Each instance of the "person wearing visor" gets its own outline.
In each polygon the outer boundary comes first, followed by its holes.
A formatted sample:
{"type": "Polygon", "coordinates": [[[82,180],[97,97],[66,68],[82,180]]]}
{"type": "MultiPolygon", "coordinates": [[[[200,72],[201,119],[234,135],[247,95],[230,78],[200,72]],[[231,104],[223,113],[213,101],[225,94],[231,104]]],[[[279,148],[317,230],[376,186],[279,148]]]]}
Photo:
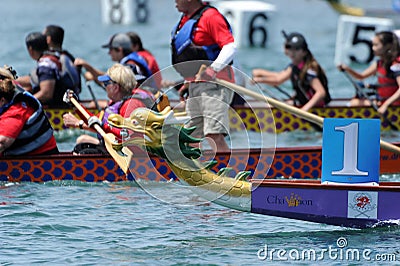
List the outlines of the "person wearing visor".
{"type": "Polygon", "coordinates": [[[1,79],[0,82],[0,157],[5,156],[34,155],[47,155],[59,153],[51,125],[39,101],[31,94],[20,87],[15,85],[14,81],[15,76],[11,74],[11,78],[5,67],[0,70],[1,79]]]}
{"type": "MultiPolygon", "coordinates": [[[[78,118],[71,113],[66,113],[63,117],[64,125],[68,127],[73,127],[93,131],[92,124],[97,123],[101,125],[106,133],[113,133],[118,138],[122,138],[122,134],[120,129],[110,127],[107,120],[110,114],[119,114],[124,117],[129,117],[132,112],[137,108],[142,107],[147,107],[153,104],[155,100],[150,92],[137,88],[137,82],[133,73],[129,67],[117,63],[110,67],[104,75],[98,76],[98,81],[102,83],[106,90],[108,98],[110,99],[108,106],[96,116],[93,114],[89,120],[88,124],[78,118]]],[[[95,137],[85,134],[78,137],[76,141],[77,145],[75,151],[80,154],[78,146],[79,147],[94,145],[100,145],[99,151],[103,151],[106,149],[102,149],[103,144],[100,137],[95,137]]],[[[65,97],[73,97],[73,95],[68,95],[65,97]]]]}
{"type": "Polygon", "coordinates": [[[291,63],[283,70],[279,72],[275,72],[262,69],[253,69],[252,74],[254,82],[267,84],[271,86],[277,86],[290,79],[295,93],[293,97],[289,101],[289,103],[299,107],[304,111],[308,111],[313,107],[322,107],[328,104],[331,99],[328,87],[328,81],[324,71],[311,52],[305,39],[304,36],[299,33],[295,32],[287,34],[283,31],[282,32],[285,39],[284,48],[285,55],[291,59],[291,63]]]}
{"type": "MultiPolygon", "coordinates": [[[[117,33],[112,36],[107,44],[102,45],[102,48],[106,48],[110,51],[108,53],[113,61],[130,67],[134,74],[138,85],[142,84],[145,80],[151,76],[152,74],[145,59],[136,52],[132,51],[132,45],[130,37],[124,33],[117,33]]],[[[104,75],[104,71],[95,68],[82,58],[76,58],[74,64],[77,66],[81,66],[86,69],[85,78],[88,80],[95,80],[101,86],[101,82],[98,81],[97,76],[104,75]]]]}

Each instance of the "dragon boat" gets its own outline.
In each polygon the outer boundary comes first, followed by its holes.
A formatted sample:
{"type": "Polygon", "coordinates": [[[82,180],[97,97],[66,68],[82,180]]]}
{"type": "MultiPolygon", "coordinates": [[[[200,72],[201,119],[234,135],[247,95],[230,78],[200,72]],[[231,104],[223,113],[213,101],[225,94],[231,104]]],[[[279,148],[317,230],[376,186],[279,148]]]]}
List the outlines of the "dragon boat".
{"type": "MultiPolygon", "coordinates": [[[[107,155],[73,155],[67,151],[58,155],[0,158],[0,181],[15,182],[43,182],[72,180],[86,182],[121,182],[139,180],[159,182],[164,182],[177,179],[176,174],[168,167],[168,163],[164,159],[154,155],[141,154],[134,157],[130,163],[130,170],[127,175],[120,169],[111,156],[107,155]]],[[[215,154],[210,151],[205,151],[201,158],[203,162],[214,160],[218,163],[210,169],[218,173],[222,169],[231,169],[232,173],[242,171],[250,171],[252,177],[259,179],[318,179],[321,175],[321,164],[322,148],[315,146],[307,147],[279,147],[275,149],[236,149],[229,152],[222,152],[215,154]]],[[[380,156],[380,174],[394,174],[398,172],[400,163],[400,155],[382,149],[380,156]]]]}
{"type": "MultiPolygon", "coordinates": [[[[269,179],[262,177],[252,176],[252,172],[244,170],[238,172],[233,177],[228,175],[229,171],[222,169],[217,173],[212,170],[212,162],[205,163],[198,159],[200,155],[199,150],[189,144],[201,141],[190,136],[193,129],[184,128],[180,125],[163,125],[165,116],[159,113],[157,114],[145,108],[138,108],[131,114],[130,118],[124,118],[119,115],[111,115],[108,122],[114,126],[146,134],[145,140],[132,138],[122,143],[115,145],[114,149],[118,150],[131,145],[142,145],[143,149],[164,159],[182,184],[186,185],[195,193],[210,201],[236,210],[274,216],[347,227],[360,228],[394,225],[400,224],[400,206],[392,203],[400,201],[400,182],[380,182],[379,185],[371,184],[330,183],[324,184],[320,180],[298,179],[269,179]]],[[[398,155],[400,150],[396,149],[398,155]]]]}
{"type": "MultiPolygon", "coordinates": [[[[230,111],[230,127],[231,131],[236,131],[245,130],[259,132],[279,133],[298,130],[304,131],[315,130],[315,125],[295,115],[277,108],[271,108],[272,116],[265,103],[256,101],[250,101],[244,106],[235,106],[230,111]]],[[[310,112],[319,116],[327,118],[379,118],[378,113],[371,107],[351,107],[345,106],[351,99],[337,99],[332,101],[328,107],[311,109],[310,112]]],[[[382,120],[381,126],[381,130],[390,130],[394,127],[400,129],[400,108],[392,107],[388,107],[387,121],[382,120]]],[[[46,108],[46,112],[54,129],[57,131],[65,129],[63,125],[62,115],[67,112],[72,112],[72,109],[56,109],[46,108]]],[[[94,109],[90,109],[94,114],[98,111],[94,109]]]]}

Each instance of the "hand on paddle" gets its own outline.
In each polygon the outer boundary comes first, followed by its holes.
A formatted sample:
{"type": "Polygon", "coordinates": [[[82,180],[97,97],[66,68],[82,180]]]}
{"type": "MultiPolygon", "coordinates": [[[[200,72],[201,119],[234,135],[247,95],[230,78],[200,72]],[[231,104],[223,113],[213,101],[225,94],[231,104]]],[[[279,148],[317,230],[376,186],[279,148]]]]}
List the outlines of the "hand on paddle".
{"type": "Polygon", "coordinates": [[[180,97],[180,101],[185,101],[187,99],[188,95],[189,86],[189,82],[185,81],[184,82],[182,85],[178,90],[178,92],[180,97]]]}
{"type": "Polygon", "coordinates": [[[87,123],[89,127],[93,128],[95,124],[102,126],[102,123],[100,119],[98,118],[100,117],[94,116],[90,116],[88,120],[88,123],[87,123]]]}
{"type": "Polygon", "coordinates": [[[203,81],[210,81],[215,80],[217,72],[214,69],[209,66],[210,67],[207,67],[203,70],[204,69],[200,69],[203,71],[199,71],[199,72],[196,76],[196,82],[203,81]]]}
{"type": "Polygon", "coordinates": [[[71,105],[72,104],[71,102],[71,98],[73,98],[77,100],[78,98],[74,91],[70,89],[66,90],[66,91],[63,96],[63,101],[66,103],[71,105]]]}

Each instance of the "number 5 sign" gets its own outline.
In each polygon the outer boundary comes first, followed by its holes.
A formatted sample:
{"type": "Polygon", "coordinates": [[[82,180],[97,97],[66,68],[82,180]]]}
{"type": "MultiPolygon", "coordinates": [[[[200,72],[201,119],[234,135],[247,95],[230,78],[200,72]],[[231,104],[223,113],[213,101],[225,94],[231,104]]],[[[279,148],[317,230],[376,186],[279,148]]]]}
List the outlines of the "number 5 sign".
{"type": "Polygon", "coordinates": [[[394,30],[394,25],[392,19],[368,17],[360,17],[344,15],[340,15],[338,22],[335,52],[335,57],[334,61],[336,65],[343,63],[348,64],[352,62],[363,64],[368,64],[373,60],[374,56],[372,49],[372,39],[376,32],[387,30],[394,30]]]}
{"type": "Polygon", "coordinates": [[[380,119],[354,119],[324,118],[323,133],[322,158],[322,182],[351,183],[362,183],[379,182],[380,148],[380,119]]]}

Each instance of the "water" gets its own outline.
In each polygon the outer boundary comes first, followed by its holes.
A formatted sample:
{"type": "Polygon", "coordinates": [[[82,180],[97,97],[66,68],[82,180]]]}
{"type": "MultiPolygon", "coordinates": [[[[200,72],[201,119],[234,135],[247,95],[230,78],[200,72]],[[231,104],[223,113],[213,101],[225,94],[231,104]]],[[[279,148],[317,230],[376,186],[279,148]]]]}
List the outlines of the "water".
{"type": "MultiPolygon", "coordinates": [[[[262,261],[257,256],[258,251],[268,245],[268,249],[314,249],[319,250],[337,247],[337,241],[341,236],[347,239],[349,248],[362,250],[371,249],[373,254],[396,254],[399,259],[399,228],[356,230],[273,217],[238,212],[205,202],[188,191],[172,184],[148,184],[154,195],[163,195],[163,202],[130,183],[116,184],[89,184],[70,182],[56,182],[44,184],[2,184],[0,191],[0,241],[2,249],[0,256],[1,265],[162,265],[251,265],[284,264],[268,259],[262,261]]],[[[24,37],[31,31],[41,31],[45,25],[52,23],[61,25],[66,29],[65,48],[103,70],[112,64],[106,50],[99,47],[115,32],[134,30],[141,35],[146,48],[153,52],[162,68],[168,67],[170,62],[169,41],[170,30],[179,16],[172,0],[150,0],[151,16],[148,24],[136,24],[128,26],[110,26],[101,24],[100,1],[96,0],[77,1],[16,0],[7,2],[0,11],[0,41],[2,64],[12,65],[20,75],[27,74],[34,65],[25,48],[24,37]]],[[[283,0],[271,2],[279,8],[278,26],[287,31],[300,31],[305,35],[314,54],[327,71],[333,97],[350,97],[355,92],[333,64],[337,16],[323,0],[283,0]]],[[[252,68],[261,67],[278,70],[284,67],[289,61],[283,54],[280,37],[266,48],[244,48],[239,50],[239,57],[244,72],[249,74],[252,68]]],[[[279,146],[321,145],[321,135],[317,133],[294,132],[280,135],[277,139],[279,146]]],[[[355,264],[364,265],[367,260],[349,261],[326,257],[322,263],[329,265],[355,264]]],[[[72,149],[75,133],[68,133],[60,137],[64,151],[72,149]]],[[[258,146],[261,139],[269,136],[250,136],[250,146],[258,146]]],[[[383,137],[390,139],[398,139],[398,134],[391,134],[383,137]]],[[[98,98],[104,97],[103,91],[96,88],[98,98]]],[[[235,140],[242,139],[239,133],[230,137],[235,140]]],[[[397,176],[386,176],[387,180],[398,180],[397,176]]],[[[297,261],[306,265],[317,262],[297,261]]],[[[90,97],[85,89],[86,98],[90,97]]]]}

